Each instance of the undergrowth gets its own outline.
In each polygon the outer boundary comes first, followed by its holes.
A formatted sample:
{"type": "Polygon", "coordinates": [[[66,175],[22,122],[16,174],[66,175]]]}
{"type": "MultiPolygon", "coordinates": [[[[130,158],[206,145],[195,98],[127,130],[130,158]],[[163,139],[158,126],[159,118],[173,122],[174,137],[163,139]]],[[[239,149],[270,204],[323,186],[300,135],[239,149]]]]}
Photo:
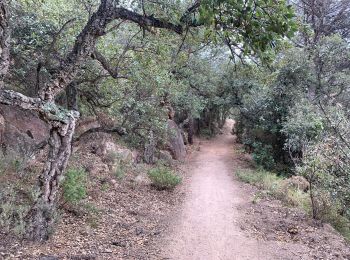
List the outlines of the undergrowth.
{"type": "Polygon", "coordinates": [[[36,201],[39,194],[37,190],[33,186],[33,180],[37,174],[33,168],[28,167],[27,162],[28,158],[24,155],[19,154],[14,150],[7,150],[6,155],[0,151],[0,229],[6,233],[12,233],[20,238],[26,233],[25,220],[32,204],[36,201]]]}
{"type": "MultiPolygon", "coordinates": [[[[274,173],[260,169],[255,170],[249,169],[241,169],[236,172],[237,177],[242,181],[254,185],[260,189],[253,198],[253,203],[258,203],[260,199],[265,196],[269,196],[282,201],[285,205],[300,208],[307,212],[311,217],[312,213],[312,206],[309,191],[305,192],[295,187],[288,185],[288,182],[286,178],[278,176],[274,173]]],[[[327,209],[322,211],[321,220],[329,223],[345,237],[350,242],[350,221],[346,218],[338,213],[336,204],[329,204],[327,209]]]]}
{"type": "Polygon", "coordinates": [[[86,183],[87,181],[87,175],[85,171],[83,169],[79,168],[72,168],[67,170],[67,172],[65,176],[65,179],[63,183],[63,197],[65,201],[69,204],[77,204],[86,197],[87,193],[86,183]]]}
{"type": "Polygon", "coordinates": [[[290,187],[285,181],[285,178],[276,175],[276,174],[263,170],[237,170],[237,175],[241,181],[251,184],[258,187],[260,189],[265,191],[265,194],[273,197],[282,201],[287,205],[302,208],[308,212],[311,210],[311,205],[308,193],[306,193],[294,187],[290,187]]]}
{"type": "Polygon", "coordinates": [[[181,177],[177,175],[176,175],[174,171],[165,166],[161,165],[151,169],[148,171],[148,175],[151,181],[153,186],[160,190],[168,189],[172,189],[180,183],[181,183],[181,177]]]}

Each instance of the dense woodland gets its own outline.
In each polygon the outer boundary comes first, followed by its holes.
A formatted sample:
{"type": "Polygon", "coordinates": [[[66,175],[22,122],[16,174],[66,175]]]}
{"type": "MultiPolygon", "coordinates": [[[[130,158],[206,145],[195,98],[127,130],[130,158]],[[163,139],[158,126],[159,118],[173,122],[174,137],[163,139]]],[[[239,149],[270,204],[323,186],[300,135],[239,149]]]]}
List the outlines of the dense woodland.
{"type": "MultiPolygon", "coordinates": [[[[236,122],[233,132],[251,155],[256,165],[279,176],[288,177],[295,175],[303,176],[308,182],[312,217],[320,221],[330,222],[345,234],[350,235],[350,47],[350,0],[295,0],[291,1],[259,0],[100,0],[0,0],[0,101],[2,108],[15,107],[36,113],[49,129],[47,139],[33,146],[27,146],[20,138],[16,144],[6,143],[4,120],[0,119],[0,140],[3,144],[0,165],[0,174],[3,181],[0,185],[0,227],[8,232],[30,240],[41,241],[47,240],[55,223],[56,209],[60,206],[67,169],[74,144],[85,135],[93,133],[110,133],[124,145],[138,151],[138,160],[150,164],[158,163],[159,151],[166,150],[169,136],[168,120],[174,121],[182,133],[184,143],[190,147],[195,136],[213,137],[219,133],[227,118],[233,118],[236,122]],[[45,163],[36,172],[24,204],[14,203],[19,197],[23,199],[23,189],[16,188],[13,179],[25,179],[27,164],[41,152],[45,157],[45,163]],[[99,122],[98,126],[76,134],[75,128],[81,120],[93,117],[99,122]]],[[[73,184],[80,176],[69,175],[73,184]]],[[[79,199],[79,189],[73,192],[73,197],[79,199]]],[[[171,185],[179,181],[170,178],[171,185]]]]}

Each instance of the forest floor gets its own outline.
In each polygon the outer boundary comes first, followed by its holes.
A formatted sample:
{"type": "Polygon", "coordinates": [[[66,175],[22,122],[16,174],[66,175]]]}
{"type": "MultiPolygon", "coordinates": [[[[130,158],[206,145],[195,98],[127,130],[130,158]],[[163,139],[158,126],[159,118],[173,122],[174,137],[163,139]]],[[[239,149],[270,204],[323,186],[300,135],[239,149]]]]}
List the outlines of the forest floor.
{"type": "Polygon", "coordinates": [[[189,160],[190,174],[186,184],[186,195],[182,208],[170,219],[171,225],[163,241],[163,259],[199,260],[270,259],[350,259],[350,250],[343,238],[328,225],[321,226],[313,221],[305,214],[299,210],[285,207],[278,201],[266,199],[253,204],[254,195],[257,191],[254,187],[240,182],[234,177],[235,170],[250,166],[243,155],[236,152],[240,147],[235,143],[231,131],[234,121],[228,121],[222,134],[212,140],[202,141],[200,152],[189,160]]]}
{"type": "Polygon", "coordinates": [[[141,169],[142,174],[128,173],[121,179],[107,171],[99,158],[87,153],[80,156],[84,161],[88,161],[96,167],[89,173],[90,184],[85,209],[81,212],[63,208],[58,225],[49,241],[42,244],[32,243],[5,236],[0,231],[0,259],[62,260],[66,259],[83,260],[156,259],[193,260],[288,259],[350,259],[349,245],[332,227],[314,222],[309,216],[300,210],[286,207],[280,201],[264,198],[254,204],[254,197],[259,191],[253,186],[239,182],[234,173],[237,169],[252,168],[248,156],[236,151],[241,149],[231,134],[232,121],[228,121],[222,134],[210,140],[197,140],[185,163],[179,167],[179,172],[183,177],[183,183],[173,191],[157,191],[146,181],[136,181],[147,179],[144,175],[145,169],[141,169]]]}

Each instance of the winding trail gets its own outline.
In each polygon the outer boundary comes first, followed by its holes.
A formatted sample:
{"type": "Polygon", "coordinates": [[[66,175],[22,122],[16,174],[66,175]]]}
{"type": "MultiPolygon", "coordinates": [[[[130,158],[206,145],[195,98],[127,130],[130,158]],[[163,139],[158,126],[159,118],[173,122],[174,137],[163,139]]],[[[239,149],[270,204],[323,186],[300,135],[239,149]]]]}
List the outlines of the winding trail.
{"type": "Polygon", "coordinates": [[[173,217],[174,223],[169,235],[165,240],[164,245],[165,259],[187,260],[212,260],[271,259],[294,259],[291,255],[276,242],[266,242],[247,237],[239,226],[239,220],[244,216],[240,209],[251,200],[248,194],[233,177],[234,167],[234,152],[233,148],[234,138],[230,133],[234,121],[227,121],[223,134],[212,140],[203,142],[200,152],[189,162],[191,166],[191,176],[187,187],[188,191],[182,208],[179,214],[173,217]]]}

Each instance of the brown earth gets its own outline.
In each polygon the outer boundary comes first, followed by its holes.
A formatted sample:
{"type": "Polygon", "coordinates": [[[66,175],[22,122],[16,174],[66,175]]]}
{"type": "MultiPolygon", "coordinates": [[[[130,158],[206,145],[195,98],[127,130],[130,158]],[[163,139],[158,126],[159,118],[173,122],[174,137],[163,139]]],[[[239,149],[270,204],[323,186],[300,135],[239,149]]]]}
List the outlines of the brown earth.
{"type": "MultiPolygon", "coordinates": [[[[164,221],[176,205],[181,204],[177,201],[183,197],[181,188],[174,191],[159,191],[150,186],[147,176],[148,165],[140,164],[134,164],[128,160],[123,164],[113,164],[113,159],[108,160],[108,154],[98,154],[94,148],[96,141],[105,147],[104,136],[99,139],[93,134],[93,140],[84,139],[80,145],[74,148],[74,153],[70,161],[70,167],[75,166],[83,167],[88,172],[88,197],[78,206],[72,207],[62,202],[60,206],[60,213],[57,225],[49,241],[41,244],[24,241],[10,235],[4,230],[0,230],[0,259],[47,260],[59,260],[72,259],[76,260],[132,259],[157,259],[160,250],[153,241],[164,232],[166,226],[164,221]],[[112,166],[107,164],[112,162],[112,166]]],[[[107,139],[106,144],[111,145],[107,139]]]]}
{"type": "Polygon", "coordinates": [[[33,244],[7,236],[0,229],[0,259],[37,259],[41,260],[86,259],[174,259],[178,260],[195,259],[211,260],[220,259],[350,259],[349,247],[341,236],[328,225],[320,226],[299,210],[285,207],[278,201],[264,199],[257,203],[252,203],[256,189],[249,185],[241,183],[234,178],[234,171],[239,168],[248,167],[247,158],[234,152],[241,147],[234,142],[234,138],[230,133],[232,122],[225,127],[224,134],[208,141],[201,141],[199,152],[195,152],[181,168],[185,172],[183,185],[172,191],[157,191],[150,186],[144,174],[146,166],[138,165],[138,169],[126,170],[126,176],[116,176],[99,157],[83,149],[82,154],[75,153],[71,161],[86,165],[89,172],[89,196],[85,202],[85,209],[76,210],[65,206],[61,207],[62,213],[57,227],[50,240],[43,244],[33,244]]]}
{"type": "Polygon", "coordinates": [[[191,161],[191,176],[187,184],[187,194],[182,209],[171,220],[172,225],[162,243],[164,259],[195,260],[238,259],[350,259],[350,251],[343,238],[327,225],[323,227],[315,226],[309,218],[297,210],[284,207],[276,201],[264,201],[254,205],[252,201],[255,191],[253,187],[241,183],[234,179],[233,170],[243,167],[247,167],[243,160],[234,151],[233,147],[238,147],[234,142],[234,138],[230,133],[234,121],[229,121],[224,130],[224,134],[212,140],[204,142],[199,153],[191,161]]]}

